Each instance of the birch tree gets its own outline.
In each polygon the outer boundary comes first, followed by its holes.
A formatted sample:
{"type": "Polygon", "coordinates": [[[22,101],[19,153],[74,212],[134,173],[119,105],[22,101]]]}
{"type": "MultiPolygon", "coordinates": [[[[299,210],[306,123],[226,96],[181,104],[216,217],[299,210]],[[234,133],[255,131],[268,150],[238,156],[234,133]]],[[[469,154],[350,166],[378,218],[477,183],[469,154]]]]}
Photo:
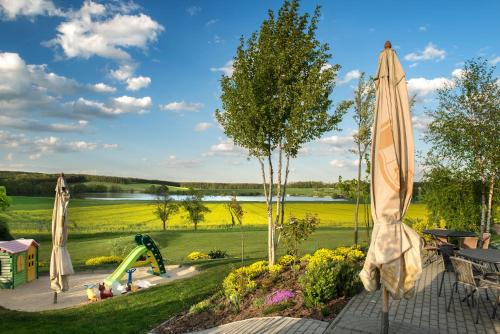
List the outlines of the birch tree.
{"type": "Polygon", "coordinates": [[[306,143],[320,137],[323,133],[336,129],[349,104],[345,102],[339,104],[333,114],[328,112],[332,103],[329,97],[335,85],[335,79],[340,66],[328,62],[330,58],[329,45],[318,42],[316,34],[320,11],[318,6],[312,15],[299,13],[299,1],[285,1],[276,16],[272,9],[261,25],[259,31],[255,32],[246,40],[242,37],[233,62],[234,71],[231,76],[223,76],[221,80],[222,96],[222,110],[216,110],[216,117],[227,136],[233,140],[235,144],[248,150],[249,155],[258,161],[263,184],[268,222],[268,259],[270,264],[274,264],[277,241],[276,229],[284,212],[284,202],[291,160],[296,157],[301,147],[306,143]]]}

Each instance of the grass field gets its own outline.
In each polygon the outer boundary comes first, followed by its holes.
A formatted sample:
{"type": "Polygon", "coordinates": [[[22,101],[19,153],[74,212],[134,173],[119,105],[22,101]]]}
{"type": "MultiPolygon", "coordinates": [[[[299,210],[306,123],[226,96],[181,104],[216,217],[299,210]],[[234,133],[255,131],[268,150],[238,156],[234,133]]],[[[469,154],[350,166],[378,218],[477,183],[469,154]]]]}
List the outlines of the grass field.
{"type": "MultiPolygon", "coordinates": [[[[161,230],[161,221],[153,215],[154,204],[148,202],[126,201],[111,201],[74,199],[70,201],[69,217],[68,215],[70,231],[82,233],[140,231],[161,230]]],[[[6,213],[9,217],[11,230],[15,233],[40,233],[49,231],[52,213],[53,199],[41,197],[13,197],[13,203],[6,213]]],[[[354,204],[350,203],[326,202],[302,203],[288,203],[286,207],[286,216],[293,215],[301,217],[310,212],[318,215],[321,227],[351,227],[354,219],[354,204]]],[[[226,228],[231,222],[230,217],[224,203],[214,203],[206,203],[211,212],[206,215],[206,221],[199,224],[199,228],[226,228]]],[[[265,207],[265,203],[241,203],[245,212],[243,224],[247,227],[262,227],[267,225],[265,207]]],[[[172,229],[187,229],[192,228],[186,217],[186,213],[181,210],[180,214],[174,215],[167,225],[172,229]]],[[[406,217],[426,219],[426,208],[424,204],[411,204],[406,217]]]]}

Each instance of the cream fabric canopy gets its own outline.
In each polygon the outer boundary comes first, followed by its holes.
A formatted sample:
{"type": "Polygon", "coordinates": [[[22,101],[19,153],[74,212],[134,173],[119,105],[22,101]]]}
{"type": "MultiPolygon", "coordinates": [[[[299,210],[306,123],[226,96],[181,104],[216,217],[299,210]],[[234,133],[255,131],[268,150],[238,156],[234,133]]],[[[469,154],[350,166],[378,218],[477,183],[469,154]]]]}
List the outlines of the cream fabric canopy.
{"type": "Polygon", "coordinates": [[[50,266],[50,273],[51,289],[55,290],[56,292],[67,291],[69,287],[68,280],[68,276],[74,273],[74,272],[69,253],[66,247],[67,241],[67,211],[70,195],[64,179],[61,175],[57,180],[57,184],[55,190],[55,197],[52,221],[52,242],[53,246],[52,250],[50,266]]]}
{"type": "Polygon", "coordinates": [[[371,157],[372,161],[371,178],[371,209],[374,225],[370,247],[360,276],[366,289],[374,292],[381,282],[395,299],[412,296],[415,283],[422,271],[420,254],[421,244],[419,235],[401,221],[410,203],[413,187],[414,161],[414,145],[408,94],[404,71],[395,52],[390,47],[382,51],[379,57],[376,78],[376,103],[374,119],[371,157]]]}

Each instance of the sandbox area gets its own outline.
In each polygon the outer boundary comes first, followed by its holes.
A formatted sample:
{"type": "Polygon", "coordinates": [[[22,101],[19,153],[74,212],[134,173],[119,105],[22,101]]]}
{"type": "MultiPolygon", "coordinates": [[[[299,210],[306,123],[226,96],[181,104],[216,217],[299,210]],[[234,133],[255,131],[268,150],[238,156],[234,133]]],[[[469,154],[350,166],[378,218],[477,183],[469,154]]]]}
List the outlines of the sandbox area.
{"type": "MultiPolygon", "coordinates": [[[[58,304],[53,304],[53,292],[50,288],[50,281],[48,275],[44,275],[32,282],[25,284],[14,289],[4,289],[0,290],[0,306],[11,310],[26,311],[31,312],[64,308],[78,306],[88,304],[84,284],[103,282],[106,277],[113,271],[109,270],[100,270],[100,271],[76,273],[70,277],[69,283],[70,287],[69,291],[58,294],[58,304]]],[[[144,280],[148,281],[152,284],[164,284],[177,279],[188,278],[200,273],[193,267],[180,267],[176,265],[164,266],[169,277],[162,277],[149,274],[147,271],[150,267],[138,267],[133,276],[133,281],[144,280]]],[[[112,298],[119,298],[122,296],[115,296],[112,298]]],[[[95,290],[98,294],[97,287],[95,290]]]]}

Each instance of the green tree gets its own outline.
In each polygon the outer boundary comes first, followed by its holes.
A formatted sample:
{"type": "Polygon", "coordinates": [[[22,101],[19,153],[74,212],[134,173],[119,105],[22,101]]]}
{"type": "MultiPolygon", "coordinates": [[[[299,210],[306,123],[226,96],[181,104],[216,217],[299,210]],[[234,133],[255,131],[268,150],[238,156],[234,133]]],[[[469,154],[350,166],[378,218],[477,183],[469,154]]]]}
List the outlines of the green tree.
{"type": "Polygon", "coordinates": [[[203,203],[203,197],[204,197],[202,193],[191,188],[188,195],[182,202],[182,206],[188,214],[188,218],[191,223],[194,224],[194,229],[197,230],[197,227],[200,222],[204,221],[205,217],[205,213],[211,212],[203,203]]]}
{"type": "Polygon", "coordinates": [[[466,61],[463,69],[454,77],[453,82],[438,91],[438,107],[429,113],[432,119],[425,140],[431,145],[428,158],[428,165],[432,166],[432,162],[439,161],[438,168],[443,166],[473,181],[479,180],[481,186],[480,191],[481,214],[480,219],[481,232],[489,231],[493,212],[495,183],[498,178],[500,167],[500,86],[494,74],[495,67],[489,65],[486,60],[479,58],[466,61]]]}
{"type": "MultiPolygon", "coordinates": [[[[6,215],[0,214],[0,240],[12,240],[13,238],[9,231],[7,219],[6,215]]],[[[10,205],[11,201],[7,194],[6,188],[4,186],[0,186],[0,212],[2,212],[6,210],[10,205]]]]}
{"type": "Polygon", "coordinates": [[[230,202],[227,203],[226,206],[231,216],[231,224],[233,228],[237,223],[240,227],[241,237],[241,259],[243,263],[244,255],[244,242],[243,223],[244,211],[242,207],[238,201],[236,195],[233,195],[230,202]]]}
{"type": "Polygon", "coordinates": [[[162,221],[163,225],[164,232],[166,229],[167,222],[171,215],[176,214],[179,210],[179,205],[174,198],[173,199],[170,195],[168,186],[162,185],[157,188],[157,195],[154,212],[153,213],[162,221]]]}
{"type": "Polygon", "coordinates": [[[317,216],[309,213],[307,213],[305,217],[301,219],[292,216],[281,226],[280,231],[280,238],[282,238],[285,246],[287,254],[298,256],[298,251],[301,243],[309,238],[310,235],[316,230],[319,220],[317,216]]]}
{"type": "Polygon", "coordinates": [[[356,133],[353,136],[355,147],[355,149],[351,151],[357,156],[357,169],[356,192],[355,196],[356,200],[354,223],[354,244],[358,245],[359,213],[360,202],[362,198],[362,193],[363,189],[362,184],[362,165],[363,159],[371,145],[371,131],[373,120],[373,115],[375,99],[375,86],[371,77],[365,80],[365,75],[363,72],[359,78],[358,85],[354,92],[354,119],[357,129],[356,133]]]}
{"type": "Polygon", "coordinates": [[[284,203],[289,172],[290,160],[296,157],[303,144],[320,137],[324,133],[336,128],[346,110],[351,105],[347,102],[341,103],[332,116],[328,113],[331,103],[329,97],[334,87],[339,65],[330,65],[328,61],[330,57],[328,45],[320,43],[316,38],[317,25],[321,13],[318,6],[313,15],[299,13],[299,1],[284,1],[276,17],[273,11],[269,10],[268,17],[262,24],[258,32],[254,32],[246,42],[242,37],[233,62],[234,70],[232,76],[223,76],[221,80],[222,96],[222,110],[216,110],[216,118],[223,128],[226,135],[233,140],[235,144],[248,150],[249,155],[256,158],[260,165],[268,218],[268,257],[270,265],[274,263],[277,240],[275,236],[276,226],[283,221],[284,203]],[[276,210],[273,216],[273,195],[276,195],[276,210]]]}

